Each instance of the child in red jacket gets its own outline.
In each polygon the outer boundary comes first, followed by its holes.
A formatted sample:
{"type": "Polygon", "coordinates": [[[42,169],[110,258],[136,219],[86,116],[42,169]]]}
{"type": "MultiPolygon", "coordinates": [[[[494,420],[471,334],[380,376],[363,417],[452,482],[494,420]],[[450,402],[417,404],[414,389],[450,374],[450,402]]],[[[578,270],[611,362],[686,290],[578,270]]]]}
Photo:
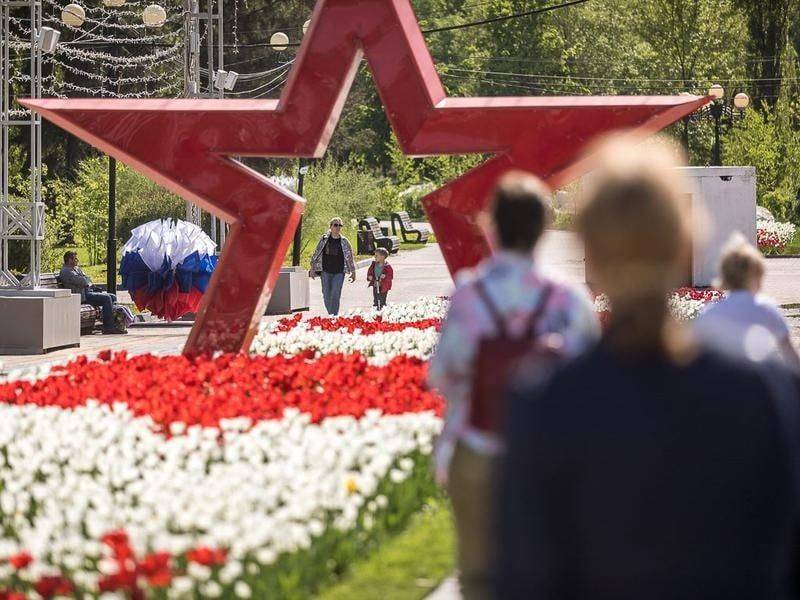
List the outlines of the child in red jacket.
{"type": "Polygon", "coordinates": [[[393,276],[393,268],[386,262],[390,252],[383,248],[377,248],[375,251],[375,259],[371,264],[367,273],[368,286],[373,288],[373,295],[374,305],[376,309],[381,310],[386,304],[387,295],[392,286],[393,276]]]}

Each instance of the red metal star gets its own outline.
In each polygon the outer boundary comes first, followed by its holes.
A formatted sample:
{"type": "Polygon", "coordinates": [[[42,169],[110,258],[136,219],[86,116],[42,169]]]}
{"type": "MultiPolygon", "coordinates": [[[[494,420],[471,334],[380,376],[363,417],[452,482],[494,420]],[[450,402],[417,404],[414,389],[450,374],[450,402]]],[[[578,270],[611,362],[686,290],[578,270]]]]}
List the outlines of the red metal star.
{"type": "Polygon", "coordinates": [[[565,97],[447,98],[408,0],[318,0],[311,22],[280,100],[167,100],[46,99],[22,101],[54,123],[230,223],[231,232],[185,348],[186,353],[245,350],[250,345],[302,210],[303,200],[236,161],[230,156],[321,157],[326,150],[362,56],[366,57],[390,121],[404,153],[411,155],[490,153],[497,156],[424,198],[425,206],[451,272],[475,263],[490,251],[474,220],[496,178],[507,169],[522,168],[543,177],[553,186],[564,184],[586,170],[577,158],[593,138],[614,129],[635,128],[639,134],[653,133],[699,108],[708,99],[693,97],[565,97]]]}

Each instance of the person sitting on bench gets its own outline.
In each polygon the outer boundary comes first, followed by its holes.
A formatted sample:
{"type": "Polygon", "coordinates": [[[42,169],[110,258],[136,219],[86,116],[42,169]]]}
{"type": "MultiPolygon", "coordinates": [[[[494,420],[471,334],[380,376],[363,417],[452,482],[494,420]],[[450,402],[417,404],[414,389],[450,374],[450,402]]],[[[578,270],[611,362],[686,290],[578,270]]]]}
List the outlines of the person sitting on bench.
{"type": "Polygon", "coordinates": [[[67,251],[63,258],[64,263],[59,274],[62,286],[81,296],[81,303],[89,304],[96,307],[101,307],[103,312],[103,334],[118,333],[114,321],[114,305],[116,301],[116,296],[100,290],[93,285],[91,280],[79,267],[77,253],[73,251],[67,251]]]}

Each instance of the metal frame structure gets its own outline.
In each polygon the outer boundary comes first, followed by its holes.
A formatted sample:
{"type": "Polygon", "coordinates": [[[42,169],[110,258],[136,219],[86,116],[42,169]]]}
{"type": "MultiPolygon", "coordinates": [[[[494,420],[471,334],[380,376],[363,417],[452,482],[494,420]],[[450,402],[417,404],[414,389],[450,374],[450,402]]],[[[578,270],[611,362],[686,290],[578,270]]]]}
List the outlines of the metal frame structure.
{"type": "Polygon", "coordinates": [[[41,117],[34,112],[14,106],[15,100],[11,83],[12,71],[12,58],[17,59],[16,52],[12,54],[12,48],[28,55],[24,60],[30,63],[30,75],[18,79],[28,84],[27,97],[40,98],[42,94],[42,52],[37,43],[37,34],[42,28],[42,0],[0,0],[0,19],[2,27],[0,43],[0,157],[2,164],[0,172],[0,288],[33,288],[38,285],[41,265],[41,245],[44,238],[44,222],[45,206],[42,200],[41,164],[42,160],[41,117]],[[11,127],[28,127],[30,132],[29,189],[24,197],[12,196],[9,189],[10,177],[10,131],[11,127]],[[24,277],[19,278],[10,271],[10,243],[15,241],[28,241],[30,246],[29,267],[24,277]],[[17,42],[11,40],[11,29],[12,9],[28,8],[31,29],[29,42],[17,42]]]}
{"type": "MultiPolygon", "coordinates": [[[[184,24],[186,44],[185,57],[185,83],[184,96],[191,98],[222,98],[225,90],[217,90],[214,85],[215,73],[224,67],[223,14],[223,0],[207,0],[207,11],[200,12],[200,0],[185,0],[185,13],[184,24]],[[202,74],[204,74],[207,86],[203,86],[202,74]]],[[[227,225],[212,215],[211,220],[210,237],[220,248],[224,245],[227,232],[227,225]]],[[[191,202],[186,201],[186,220],[200,226],[202,223],[202,209],[191,202]]]]}

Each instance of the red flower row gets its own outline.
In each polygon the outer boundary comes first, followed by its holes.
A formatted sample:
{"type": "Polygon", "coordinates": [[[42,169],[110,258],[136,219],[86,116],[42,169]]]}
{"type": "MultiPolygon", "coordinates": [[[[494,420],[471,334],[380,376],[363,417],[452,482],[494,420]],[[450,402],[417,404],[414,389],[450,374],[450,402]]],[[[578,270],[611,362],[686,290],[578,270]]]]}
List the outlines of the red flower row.
{"type": "Polygon", "coordinates": [[[757,229],[757,242],[759,249],[765,250],[766,249],[771,249],[781,251],[787,245],[782,242],[779,236],[775,233],[762,229],[757,229]]]}
{"type": "MultiPolygon", "coordinates": [[[[102,541],[111,551],[111,556],[116,566],[116,571],[103,576],[98,582],[99,592],[125,592],[128,599],[135,600],[143,600],[146,596],[141,584],[146,583],[149,587],[158,588],[168,587],[174,576],[181,574],[174,566],[174,558],[169,552],[155,552],[147,554],[141,559],[137,558],[125,531],[119,530],[104,535],[102,541]]],[[[47,599],[71,594],[74,588],[72,582],[64,575],[42,577],[32,586],[40,596],[47,599]]],[[[187,552],[185,557],[188,562],[193,562],[208,566],[217,566],[225,564],[227,557],[227,551],[201,546],[187,552]]],[[[9,563],[17,570],[23,569],[33,562],[31,555],[23,551],[9,559],[9,563]]],[[[23,592],[5,589],[0,591],[0,600],[24,600],[26,596],[23,592]]]]}
{"type": "Polygon", "coordinates": [[[715,302],[721,300],[723,296],[723,292],[719,290],[708,288],[702,288],[682,287],[674,291],[679,297],[695,300],[699,300],[705,302],[715,302]]]}
{"type": "MultiPolygon", "coordinates": [[[[420,329],[435,328],[438,332],[441,328],[442,319],[432,318],[410,322],[384,322],[381,316],[377,316],[374,320],[367,320],[360,316],[336,318],[315,317],[305,321],[309,328],[333,332],[344,330],[351,333],[357,330],[366,335],[380,333],[401,331],[409,328],[420,329]]],[[[283,332],[288,332],[301,323],[302,315],[297,315],[279,320],[276,331],[283,332]]]]}
{"type": "Polygon", "coordinates": [[[281,418],[286,408],[295,408],[311,415],[314,422],[336,415],[362,416],[368,409],[379,409],[388,415],[432,410],[441,416],[444,404],[442,398],[425,388],[426,365],[418,359],[400,356],[384,366],[371,365],[360,355],[329,354],[312,361],[313,352],[287,357],[269,357],[241,354],[226,354],[215,358],[201,357],[139,355],[130,358],[123,352],[115,354],[105,350],[93,362],[82,356],[64,366],[55,368],[53,374],[36,382],[16,381],[0,384],[0,402],[15,405],[30,404],[71,408],[83,405],[90,399],[108,405],[123,401],[136,416],[149,415],[162,426],[178,421],[190,425],[217,426],[221,419],[246,416],[254,420],[281,418]]]}

